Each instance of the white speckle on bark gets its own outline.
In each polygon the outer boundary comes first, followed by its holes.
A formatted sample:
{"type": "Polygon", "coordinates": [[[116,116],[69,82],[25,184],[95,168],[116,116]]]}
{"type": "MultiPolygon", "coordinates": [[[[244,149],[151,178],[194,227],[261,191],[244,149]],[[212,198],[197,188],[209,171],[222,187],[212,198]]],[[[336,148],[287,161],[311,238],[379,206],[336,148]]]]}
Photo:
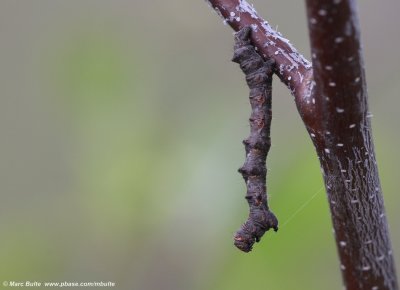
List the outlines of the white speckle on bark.
{"type": "Polygon", "coordinates": [[[310,136],[314,138],[316,135],[314,133],[310,133],[310,136]]]}
{"type": "Polygon", "coordinates": [[[342,43],[344,40],[344,38],[342,37],[336,37],[335,39],[335,43],[342,43]]]}
{"type": "Polygon", "coordinates": [[[336,110],[338,113],[343,113],[344,111],[344,109],[342,108],[337,107],[336,110]]]}
{"type": "Polygon", "coordinates": [[[343,143],[337,143],[337,145],[335,146],[342,147],[345,145],[343,143]]]}
{"type": "Polygon", "coordinates": [[[326,68],[325,69],[329,71],[330,71],[334,68],[333,67],[328,65],[324,67],[326,68]]]}
{"type": "MultiPolygon", "coordinates": [[[[312,64],[302,55],[298,53],[296,49],[290,44],[289,40],[285,38],[278,32],[271,28],[272,27],[265,21],[259,25],[253,24],[252,26],[255,31],[259,29],[263,28],[268,36],[281,41],[285,42],[288,46],[287,50],[282,50],[281,52],[286,59],[292,63],[293,68],[298,68],[301,64],[307,69],[311,68],[312,64]]],[[[239,15],[242,13],[247,13],[254,19],[260,19],[256,11],[253,6],[244,0],[239,0],[239,4],[235,8],[239,15]]],[[[217,7],[214,7],[214,11],[224,20],[224,25],[228,21],[234,21],[232,20],[240,21],[240,17],[236,17],[236,13],[232,11],[229,18],[225,19],[222,14],[217,7]]],[[[271,45],[276,46],[275,42],[269,39],[268,43],[263,44],[266,46],[271,45]]],[[[211,1],[206,1],[210,7],[214,6],[209,2],[211,1]]]]}
{"type": "Polygon", "coordinates": [[[298,73],[300,80],[301,84],[303,81],[303,76],[298,70],[297,74],[298,73]]]}
{"type": "Polygon", "coordinates": [[[312,98],[312,103],[315,104],[315,98],[312,98]]]}
{"type": "Polygon", "coordinates": [[[324,151],[329,154],[330,152],[331,151],[327,148],[325,148],[324,151]]]}
{"type": "Polygon", "coordinates": [[[372,268],[368,265],[362,267],[362,271],[368,271],[372,268]]]}
{"type": "Polygon", "coordinates": [[[341,0],[334,0],[333,3],[337,5],[337,4],[341,3],[341,0]]]}
{"type": "Polygon", "coordinates": [[[327,11],[323,9],[320,9],[318,12],[319,15],[322,16],[326,16],[327,15],[327,11]]]}
{"type": "Polygon", "coordinates": [[[334,82],[329,82],[329,86],[334,87],[336,86],[336,83],[334,82]]]}
{"type": "Polygon", "coordinates": [[[236,8],[237,11],[240,12],[246,12],[250,14],[253,19],[257,19],[259,18],[257,14],[257,13],[252,5],[247,2],[243,0],[240,0],[239,3],[239,4],[236,8]]]}
{"type": "Polygon", "coordinates": [[[354,80],[356,84],[357,83],[360,81],[360,77],[358,77],[354,80]]]}
{"type": "Polygon", "coordinates": [[[318,21],[314,18],[311,18],[310,21],[311,24],[316,24],[317,22],[318,21]]]}
{"type": "Polygon", "coordinates": [[[340,266],[341,270],[345,270],[346,268],[342,263],[340,266]]]}
{"type": "Polygon", "coordinates": [[[343,173],[347,172],[347,170],[343,169],[340,171],[343,173]]]}
{"type": "Polygon", "coordinates": [[[378,290],[380,288],[378,286],[374,286],[370,289],[373,290],[378,290]]]}
{"type": "Polygon", "coordinates": [[[380,256],[376,258],[378,260],[376,261],[380,261],[384,260],[385,256],[383,255],[380,256]]]}
{"type": "MultiPolygon", "coordinates": [[[[345,208],[351,217],[342,222],[337,228],[339,234],[339,229],[350,228],[357,240],[364,242],[358,247],[350,246],[350,240],[345,236],[341,235],[337,242],[339,250],[342,254],[349,248],[356,253],[352,257],[362,257],[357,264],[357,276],[363,278],[362,267],[367,265],[371,268],[367,273],[377,277],[382,277],[387,285],[393,285],[393,279],[390,275],[392,268],[392,258],[387,254],[390,249],[384,220],[379,218],[380,214],[384,212],[382,199],[380,194],[375,194],[374,188],[379,185],[379,178],[376,170],[373,146],[370,136],[370,129],[368,119],[351,118],[345,123],[344,128],[351,128],[347,131],[357,136],[361,134],[364,142],[348,142],[339,136],[330,148],[335,151],[342,151],[347,150],[346,158],[341,158],[337,160],[330,155],[328,160],[326,153],[322,151],[329,167],[325,173],[325,182],[332,184],[332,190],[328,191],[329,200],[334,199],[338,203],[334,206],[330,201],[331,211],[341,216],[345,212],[340,209],[345,208]],[[340,240],[346,240],[349,244],[346,248],[340,248],[340,240]],[[336,147],[339,142],[347,142],[344,149],[336,147]],[[374,194],[374,200],[368,200],[370,194],[374,194]],[[383,261],[378,261],[379,257],[384,254],[383,261]],[[365,158],[369,159],[366,165],[365,158]],[[336,161],[340,166],[335,166],[336,161]],[[370,154],[366,157],[365,152],[370,154]],[[342,173],[341,170],[348,170],[342,173]]],[[[360,107],[359,114],[367,115],[366,104],[360,107]]],[[[353,84],[356,77],[361,75],[357,74],[350,79],[353,84]]],[[[330,81],[337,81],[333,78],[325,82],[326,87],[330,81]]],[[[362,287],[359,289],[371,289],[372,285],[368,287],[362,287]]],[[[362,94],[366,93],[364,88],[359,90],[362,94]]],[[[336,106],[331,107],[335,113],[336,106]]],[[[354,56],[358,61],[358,55],[354,56]]],[[[345,113],[349,112],[346,107],[345,113]]],[[[328,146],[324,145],[321,150],[328,146]]],[[[335,68],[335,63],[331,63],[335,68]]]]}
{"type": "Polygon", "coordinates": [[[291,80],[291,76],[290,77],[289,75],[288,80],[291,80]]]}
{"type": "MultiPolygon", "coordinates": [[[[289,61],[290,61],[295,68],[298,68],[301,63],[306,69],[311,68],[312,64],[307,60],[305,59],[303,55],[299,54],[295,48],[290,44],[289,40],[285,38],[278,32],[273,29],[267,22],[262,22],[261,26],[266,32],[268,34],[275,39],[280,39],[278,40],[285,42],[289,46],[287,50],[280,49],[281,54],[289,61]]],[[[239,5],[236,9],[240,12],[245,12],[250,14],[252,18],[259,18],[256,13],[253,7],[244,0],[240,0],[239,5]]]]}
{"type": "Polygon", "coordinates": [[[344,241],[340,241],[339,243],[341,247],[344,247],[348,244],[344,241]]]}

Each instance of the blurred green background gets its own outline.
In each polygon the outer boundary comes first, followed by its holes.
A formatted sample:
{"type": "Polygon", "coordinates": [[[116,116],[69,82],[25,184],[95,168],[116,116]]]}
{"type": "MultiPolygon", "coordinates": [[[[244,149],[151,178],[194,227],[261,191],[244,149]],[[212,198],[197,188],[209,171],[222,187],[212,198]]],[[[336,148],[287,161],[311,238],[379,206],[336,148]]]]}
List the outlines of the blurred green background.
{"type": "MultiPolygon", "coordinates": [[[[245,185],[237,170],[244,162],[244,149],[240,141],[248,135],[248,92],[238,67],[229,61],[232,55],[232,32],[203,1],[109,1],[1,0],[0,5],[0,126],[1,130],[0,205],[0,280],[35,281],[115,281],[117,289],[149,290],[324,289],[341,289],[342,285],[328,209],[318,162],[312,145],[297,113],[292,97],[277,79],[274,84],[272,139],[273,145],[268,158],[270,203],[282,226],[277,234],[269,232],[250,254],[242,254],[232,244],[232,235],[247,216],[247,205],[244,199],[245,185]],[[316,193],[314,199],[297,212],[316,193]]],[[[400,39],[398,35],[400,1],[360,1],[359,8],[376,148],[395,257],[400,265],[400,219],[398,186],[400,157],[399,114],[399,96],[400,39]]],[[[254,4],[262,15],[309,58],[309,49],[303,1],[256,0],[254,4]]]]}

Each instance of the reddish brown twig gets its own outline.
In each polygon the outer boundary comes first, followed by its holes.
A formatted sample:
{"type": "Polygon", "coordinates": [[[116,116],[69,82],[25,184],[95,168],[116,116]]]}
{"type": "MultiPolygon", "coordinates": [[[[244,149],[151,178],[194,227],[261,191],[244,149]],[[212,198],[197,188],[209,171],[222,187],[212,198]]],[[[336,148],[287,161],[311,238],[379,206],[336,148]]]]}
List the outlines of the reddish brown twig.
{"type": "Polygon", "coordinates": [[[372,139],[367,100],[365,77],[361,50],[359,29],[354,0],[306,0],[314,71],[309,63],[295,50],[291,44],[265,22],[245,0],[208,0],[210,4],[235,31],[251,24],[254,31],[251,40],[266,59],[274,59],[276,64],[276,75],[288,86],[295,97],[298,110],[314,143],[322,168],[329,201],[344,281],[346,289],[357,290],[369,289],[374,290],[394,290],[398,288],[389,235],[372,139]]]}
{"type": "Polygon", "coordinates": [[[370,117],[368,110],[366,84],[360,40],[360,34],[355,1],[347,0],[306,0],[314,71],[315,88],[312,95],[316,103],[313,117],[309,116],[305,121],[313,140],[324,172],[324,176],[341,264],[341,269],[347,289],[398,289],[390,241],[371,132],[370,117]]]}
{"type": "MultiPolygon", "coordinates": [[[[274,59],[276,66],[276,71],[275,73],[290,90],[295,97],[297,106],[302,107],[310,102],[310,84],[312,80],[312,72],[311,63],[300,54],[288,40],[270,26],[264,19],[259,16],[253,6],[243,0],[209,0],[207,1],[222,18],[228,24],[236,31],[246,26],[252,26],[253,30],[251,37],[251,41],[265,59],[274,59]]],[[[306,107],[302,111],[306,112],[306,107]]]]}

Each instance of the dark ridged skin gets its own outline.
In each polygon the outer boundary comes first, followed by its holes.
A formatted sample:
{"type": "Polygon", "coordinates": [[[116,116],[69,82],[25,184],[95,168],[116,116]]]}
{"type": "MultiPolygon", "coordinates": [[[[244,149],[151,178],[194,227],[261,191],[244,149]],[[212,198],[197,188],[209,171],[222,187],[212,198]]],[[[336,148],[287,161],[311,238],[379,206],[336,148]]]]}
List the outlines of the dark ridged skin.
{"type": "Polygon", "coordinates": [[[250,207],[250,211],[248,219],[236,233],[234,237],[234,243],[236,247],[245,252],[251,251],[254,243],[259,241],[266,231],[272,228],[276,231],[278,230],[278,221],[274,214],[269,210],[267,199],[266,186],[266,159],[271,145],[270,136],[271,113],[272,78],[274,63],[271,59],[265,62],[262,58],[256,51],[250,40],[251,27],[248,25],[235,34],[234,55],[232,61],[239,64],[246,77],[246,81],[249,87],[250,91],[249,97],[252,110],[250,121],[250,136],[243,141],[246,152],[246,159],[244,164],[239,170],[245,180],[247,187],[246,198],[250,207]]]}

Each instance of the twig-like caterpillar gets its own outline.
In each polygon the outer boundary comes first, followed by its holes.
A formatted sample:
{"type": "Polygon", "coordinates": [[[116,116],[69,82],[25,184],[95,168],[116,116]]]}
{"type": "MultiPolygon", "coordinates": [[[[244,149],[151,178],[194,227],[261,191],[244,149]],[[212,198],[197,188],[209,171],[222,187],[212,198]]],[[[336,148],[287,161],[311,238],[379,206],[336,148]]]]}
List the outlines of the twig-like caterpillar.
{"type": "Polygon", "coordinates": [[[244,73],[246,77],[246,81],[250,89],[249,97],[252,109],[250,120],[250,136],[243,141],[246,152],[246,159],[244,164],[239,170],[245,180],[247,187],[247,191],[246,198],[250,207],[250,211],[248,219],[236,233],[234,237],[234,243],[236,247],[245,252],[251,251],[254,243],[259,241],[266,231],[272,228],[276,231],[278,230],[278,221],[274,214],[269,210],[266,191],[266,158],[271,145],[270,137],[272,86],[272,78],[274,62],[273,60],[264,61],[251,44],[250,39],[251,27],[248,25],[235,34],[234,55],[232,61],[240,64],[240,68],[244,73]]]}

